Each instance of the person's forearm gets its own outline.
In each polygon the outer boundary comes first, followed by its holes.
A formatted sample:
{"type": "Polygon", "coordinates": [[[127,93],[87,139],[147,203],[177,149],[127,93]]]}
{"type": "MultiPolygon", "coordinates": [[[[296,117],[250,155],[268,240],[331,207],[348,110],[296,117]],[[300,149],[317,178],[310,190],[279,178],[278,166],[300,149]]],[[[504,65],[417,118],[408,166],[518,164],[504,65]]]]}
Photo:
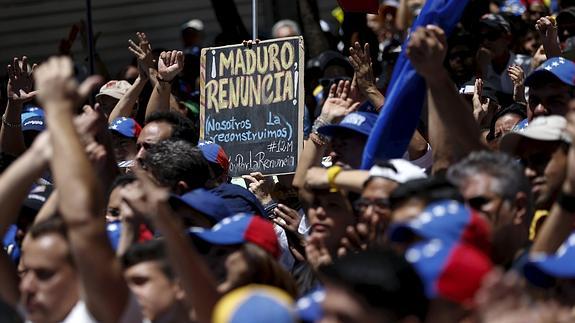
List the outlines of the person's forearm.
{"type": "Polygon", "coordinates": [[[170,263],[177,275],[186,294],[190,302],[196,313],[198,323],[211,323],[212,311],[220,297],[220,295],[217,290],[217,282],[211,271],[200,254],[196,251],[182,227],[175,219],[168,205],[162,205],[159,210],[157,215],[154,219],[154,225],[157,230],[160,231],[165,240],[170,263]]]}
{"type": "Polygon", "coordinates": [[[151,95],[146,109],[145,116],[147,118],[152,114],[159,111],[169,111],[170,104],[171,84],[165,81],[158,81],[157,85],[153,90],[151,95]]]}
{"type": "Polygon", "coordinates": [[[544,48],[545,54],[547,57],[549,59],[553,57],[558,57],[562,55],[562,51],[556,33],[552,33],[551,35],[547,37],[543,37],[542,42],[544,48]]]}
{"type": "Polygon", "coordinates": [[[108,118],[109,123],[115,119],[121,117],[132,117],[134,107],[136,103],[148,80],[148,78],[143,78],[139,76],[134,83],[126,93],[119,101],[114,108],[110,114],[108,118]]]}
{"type": "Polygon", "coordinates": [[[411,14],[407,2],[407,0],[400,0],[400,1],[395,21],[395,25],[398,30],[404,32],[410,27],[411,14]]]}
{"type": "Polygon", "coordinates": [[[428,149],[428,142],[417,129],[413,135],[408,147],[409,158],[411,161],[416,160],[422,157],[427,153],[428,149]]]}
{"type": "Polygon", "coordinates": [[[473,116],[471,109],[468,105],[460,96],[445,70],[438,74],[431,79],[426,80],[428,88],[429,121],[430,143],[434,147],[433,154],[434,160],[433,171],[436,172],[446,168],[472,151],[484,148],[479,139],[480,133],[479,128],[473,116]]]}
{"type": "Polygon", "coordinates": [[[85,290],[85,301],[89,310],[99,322],[117,322],[122,316],[129,297],[129,291],[123,279],[121,267],[108,240],[105,227],[103,192],[94,170],[85,153],[79,137],[73,124],[73,102],[47,102],[46,107],[46,119],[50,130],[54,156],[51,163],[55,184],[58,188],[60,197],[58,203],[59,211],[67,225],[72,254],[79,272],[80,279],[85,290]],[[115,286],[111,290],[108,286],[115,286]],[[49,106],[53,104],[62,106],[49,106]]]}
{"type": "Polygon", "coordinates": [[[53,190],[49,197],[38,212],[34,220],[34,223],[38,223],[47,219],[55,214],[58,208],[58,195],[57,190],[53,190]]]}
{"type": "Polygon", "coordinates": [[[335,177],[334,182],[337,187],[343,190],[352,192],[361,193],[363,189],[364,182],[369,178],[369,172],[361,170],[350,170],[348,171],[342,171],[335,177]]]}
{"type": "Polygon", "coordinates": [[[21,120],[22,104],[9,101],[2,117],[2,125],[0,131],[0,151],[15,156],[21,155],[26,149],[21,126],[21,120]]]}
{"type": "Polygon", "coordinates": [[[22,204],[35,180],[39,178],[47,167],[47,162],[33,153],[33,151],[29,151],[16,160],[0,177],[0,204],[2,208],[0,219],[0,236],[4,235],[9,225],[15,223],[22,204]]]}
{"type": "Polygon", "coordinates": [[[376,109],[378,113],[381,111],[385,102],[385,98],[384,95],[374,86],[369,88],[364,91],[363,92],[364,96],[367,97],[370,102],[376,109]]]}
{"type": "Polygon", "coordinates": [[[327,144],[325,145],[320,145],[316,143],[313,140],[309,139],[304,142],[304,147],[300,158],[298,162],[292,185],[297,188],[303,188],[305,183],[305,179],[307,170],[312,167],[320,165],[321,161],[326,149],[327,144]]]}
{"type": "Polygon", "coordinates": [[[138,236],[137,231],[138,231],[138,227],[136,223],[132,221],[121,221],[121,233],[119,243],[116,252],[117,256],[122,256],[128,249],[131,245],[137,241],[138,236]]]}

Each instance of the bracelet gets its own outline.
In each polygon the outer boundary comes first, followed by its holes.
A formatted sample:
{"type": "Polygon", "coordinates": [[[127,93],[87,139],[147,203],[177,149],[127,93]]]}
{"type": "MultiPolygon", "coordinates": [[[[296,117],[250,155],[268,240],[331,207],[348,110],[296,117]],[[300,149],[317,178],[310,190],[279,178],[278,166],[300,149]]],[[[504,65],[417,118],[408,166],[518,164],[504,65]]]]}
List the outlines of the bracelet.
{"type": "Polygon", "coordinates": [[[3,114],[2,119],[2,123],[8,127],[11,128],[20,128],[22,127],[21,123],[14,124],[10,123],[6,120],[6,114],[3,114]]]}
{"type": "MultiPolygon", "coordinates": [[[[321,135],[317,133],[312,133],[309,135],[309,139],[314,143],[319,146],[324,146],[328,144],[328,142],[324,140],[320,137],[321,135]]],[[[326,137],[324,136],[323,136],[324,138],[326,137]]]]}
{"type": "Polygon", "coordinates": [[[338,187],[335,183],[335,179],[338,174],[343,170],[342,167],[338,166],[333,166],[327,169],[328,182],[330,187],[330,192],[336,192],[338,191],[338,187]]]}
{"type": "MultiPolygon", "coordinates": [[[[326,126],[330,124],[324,120],[320,117],[318,117],[314,122],[314,123],[312,127],[311,133],[316,135],[320,142],[324,144],[326,144],[330,142],[330,138],[318,132],[318,129],[324,126],[326,126]]],[[[319,143],[317,142],[312,138],[312,142],[313,141],[317,144],[319,143]]]]}
{"type": "Polygon", "coordinates": [[[556,200],[561,209],[570,213],[575,213],[575,197],[574,195],[570,195],[563,192],[560,192],[556,200]]]}

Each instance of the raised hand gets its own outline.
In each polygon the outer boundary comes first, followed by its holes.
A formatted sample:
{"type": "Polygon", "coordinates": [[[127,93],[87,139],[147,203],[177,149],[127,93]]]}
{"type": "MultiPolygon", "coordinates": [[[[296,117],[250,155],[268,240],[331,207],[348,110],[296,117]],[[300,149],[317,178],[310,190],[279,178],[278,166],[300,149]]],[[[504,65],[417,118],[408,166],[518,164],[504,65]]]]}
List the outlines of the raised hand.
{"type": "Polygon", "coordinates": [[[360,104],[361,103],[353,101],[349,96],[351,88],[351,83],[349,80],[345,81],[341,80],[337,85],[333,84],[330,89],[328,97],[322,108],[321,117],[323,120],[329,123],[337,123],[347,115],[350,113],[356,111],[360,104]]]}
{"type": "Polygon", "coordinates": [[[535,26],[541,37],[543,46],[545,49],[545,53],[548,58],[560,56],[562,52],[560,45],[558,41],[558,32],[556,22],[554,17],[549,16],[538,19],[535,26]]]}
{"type": "Polygon", "coordinates": [[[158,74],[159,78],[163,81],[170,82],[183,70],[184,66],[184,56],[182,51],[173,50],[173,51],[162,52],[159,59],[158,66],[158,74]]]}
{"type": "Polygon", "coordinates": [[[329,252],[324,243],[323,239],[317,237],[312,235],[308,239],[305,249],[306,253],[306,258],[308,262],[314,270],[317,270],[319,267],[331,264],[333,261],[332,257],[329,252]]]}
{"type": "Polygon", "coordinates": [[[419,27],[412,33],[408,44],[406,53],[416,71],[427,80],[433,80],[436,76],[441,75],[444,71],[443,63],[447,52],[447,43],[444,31],[438,27],[433,25],[429,25],[425,27],[419,27]]]}
{"type": "Polygon", "coordinates": [[[264,177],[261,172],[255,172],[248,175],[243,175],[242,178],[247,181],[248,186],[248,190],[257,197],[257,198],[264,206],[272,202],[271,192],[273,188],[273,181],[271,177],[264,177]]]}
{"type": "Polygon", "coordinates": [[[36,65],[29,68],[27,56],[24,56],[20,59],[14,58],[12,64],[7,66],[8,76],[9,77],[7,89],[8,100],[11,102],[22,104],[31,100],[36,96],[37,92],[32,90],[34,83],[32,77],[32,73],[35,69],[36,65]]]}
{"type": "Polygon", "coordinates": [[[482,98],[483,82],[481,78],[476,78],[475,82],[473,98],[472,97],[473,109],[473,113],[476,121],[479,123],[485,118],[489,111],[490,99],[488,98],[482,98]]]}
{"type": "Polygon", "coordinates": [[[149,69],[154,67],[154,62],[152,53],[152,49],[150,43],[147,38],[146,34],[142,32],[136,32],[139,41],[137,45],[133,40],[129,39],[129,45],[128,49],[134,54],[138,61],[138,68],[140,77],[149,78],[149,69]]]}
{"type": "Polygon", "coordinates": [[[278,204],[278,205],[273,211],[276,217],[273,220],[273,222],[281,227],[285,230],[301,238],[301,236],[298,232],[299,225],[301,220],[301,216],[298,211],[291,208],[287,206],[282,204],[278,204]]]}
{"type": "Polygon", "coordinates": [[[165,210],[170,209],[168,202],[169,198],[169,190],[158,186],[153,181],[145,171],[135,167],[134,172],[138,179],[138,181],[127,186],[121,191],[122,198],[135,213],[135,216],[144,217],[153,220],[160,214],[160,210],[165,210]]]}
{"type": "Polygon", "coordinates": [[[526,103],[524,85],[525,75],[523,69],[517,65],[513,65],[508,68],[507,72],[511,79],[514,87],[514,91],[513,96],[515,102],[521,102],[526,103]]]}
{"type": "Polygon", "coordinates": [[[360,91],[366,96],[369,89],[375,88],[375,79],[373,74],[371,58],[370,53],[369,43],[366,43],[362,49],[361,45],[357,42],[355,42],[354,46],[350,48],[350,56],[348,57],[349,61],[353,67],[355,72],[355,78],[358,87],[360,91]]]}
{"type": "Polygon", "coordinates": [[[37,91],[37,98],[43,105],[47,112],[53,109],[61,109],[59,108],[73,109],[78,104],[87,98],[94,88],[98,86],[102,81],[101,76],[94,76],[88,77],[80,86],[73,77],[73,64],[70,58],[66,57],[52,57],[46,62],[39,66],[35,71],[35,83],[37,91]]]}

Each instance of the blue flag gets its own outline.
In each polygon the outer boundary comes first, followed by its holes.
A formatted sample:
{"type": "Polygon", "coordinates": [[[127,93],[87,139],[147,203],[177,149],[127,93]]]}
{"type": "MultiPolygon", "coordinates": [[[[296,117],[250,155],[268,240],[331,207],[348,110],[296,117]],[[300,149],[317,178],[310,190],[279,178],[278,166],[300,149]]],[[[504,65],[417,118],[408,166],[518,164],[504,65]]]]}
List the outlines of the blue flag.
{"type": "MultiPolygon", "coordinates": [[[[409,39],[404,42],[402,51],[395,65],[383,108],[369,137],[363,155],[362,169],[369,169],[376,160],[384,160],[394,158],[401,158],[405,152],[418,124],[426,93],[426,87],[424,79],[415,71],[405,53],[405,49],[409,39]]],[[[418,27],[432,24],[441,27],[448,35],[458,22],[469,0],[428,0],[410,30],[414,30],[418,27]]]]}

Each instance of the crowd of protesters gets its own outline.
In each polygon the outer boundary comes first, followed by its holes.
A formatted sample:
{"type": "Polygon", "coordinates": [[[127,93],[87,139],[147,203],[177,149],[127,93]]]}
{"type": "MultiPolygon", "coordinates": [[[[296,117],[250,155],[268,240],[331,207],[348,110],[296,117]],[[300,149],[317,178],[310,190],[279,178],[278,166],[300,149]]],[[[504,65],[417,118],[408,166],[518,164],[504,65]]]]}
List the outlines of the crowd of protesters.
{"type": "MultiPolygon", "coordinates": [[[[134,58],[114,79],[84,75],[85,68],[70,53],[31,63],[24,53],[9,64],[0,135],[0,231],[4,248],[0,255],[0,322],[419,322],[471,322],[502,323],[527,322],[575,322],[575,146],[575,8],[575,0],[469,1],[459,24],[449,33],[434,25],[410,28],[425,4],[425,0],[380,0],[379,14],[334,14],[340,25],[319,20],[304,7],[310,2],[297,0],[302,11],[298,21],[280,20],[269,33],[271,38],[303,35],[306,45],[304,143],[294,175],[267,176],[255,172],[233,179],[229,176],[229,159],[221,145],[199,139],[200,54],[202,46],[241,43],[245,28],[224,28],[238,19],[221,20],[223,32],[210,44],[205,44],[204,23],[197,18],[181,25],[182,50],[157,49],[143,31],[126,42],[134,58]],[[422,115],[403,158],[376,161],[370,169],[361,169],[363,150],[385,104],[394,66],[403,54],[426,83],[426,98],[422,115]]],[[[258,46],[258,42],[246,41],[245,46],[258,46]]]]}

